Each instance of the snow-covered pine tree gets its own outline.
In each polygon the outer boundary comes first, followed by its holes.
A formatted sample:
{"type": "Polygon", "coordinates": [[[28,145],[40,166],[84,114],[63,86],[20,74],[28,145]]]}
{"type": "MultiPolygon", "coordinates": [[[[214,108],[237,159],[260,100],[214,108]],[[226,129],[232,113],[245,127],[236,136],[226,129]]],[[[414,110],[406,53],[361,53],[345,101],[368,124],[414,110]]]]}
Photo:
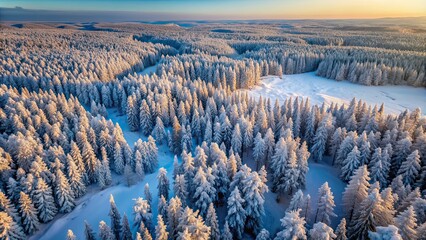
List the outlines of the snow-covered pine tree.
{"type": "Polygon", "coordinates": [[[175,196],[179,197],[184,205],[186,205],[187,195],[188,197],[187,186],[186,181],[184,175],[177,175],[175,179],[174,185],[173,189],[175,196]]]}
{"type": "Polygon", "coordinates": [[[110,203],[110,210],[108,215],[110,216],[111,224],[111,229],[115,237],[115,239],[121,239],[120,236],[121,231],[122,229],[121,220],[121,216],[116,205],[112,194],[111,193],[109,201],[110,203]]]}
{"type": "Polygon", "coordinates": [[[367,198],[368,194],[368,190],[370,186],[369,181],[370,180],[369,173],[365,165],[357,169],[352,176],[351,179],[345,189],[343,196],[343,204],[345,208],[349,221],[351,221],[354,214],[358,209],[362,201],[367,198]]]}
{"type": "Polygon", "coordinates": [[[262,167],[265,163],[265,143],[261,135],[261,133],[257,133],[257,134],[254,140],[253,152],[253,157],[256,163],[256,170],[258,170],[261,165],[262,167]]]}
{"type": "Polygon", "coordinates": [[[34,190],[33,197],[34,201],[34,205],[37,209],[39,218],[41,222],[48,222],[53,219],[56,214],[58,210],[55,204],[55,199],[54,199],[51,187],[41,178],[37,179],[37,184],[34,190]]]}
{"type": "Polygon", "coordinates": [[[262,229],[256,237],[256,239],[254,240],[271,240],[270,234],[268,230],[264,229],[262,229]]]}
{"type": "Polygon", "coordinates": [[[205,222],[206,226],[210,227],[210,240],[220,240],[220,232],[219,225],[217,217],[215,208],[213,203],[210,203],[207,213],[205,222]]]}
{"type": "Polygon", "coordinates": [[[341,177],[344,181],[348,181],[350,180],[352,175],[356,169],[357,169],[361,166],[360,155],[360,151],[359,151],[357,146],[354,146],[353,150],[348,154],[346,159],[342,162],[341,177]]]}
{"type": "Polygon", "coordinates": [[[405,240],[413,239],[417,239],[417,229],[416,215],[412,206],[411,206],[406,209],[406,210],[395,217],[395,225],[399,228],[401,236],[405,240]]]}
{"type": "Polygon", "coordinates": [[[161,215],[162,215],[164,221],[166,222],[168,221],[167,216],[168,205],[167,201],[164,197],[163,194],[159,199],[157,209],[158,214],[161,215]]]}
{"type": "Polygon", "coordinates": [[[234,128],[232,136],[231,145],[234,152],[235,153],[241,154],[242,152],[242,145],[243,141],[241,132],[239,124],[237,123],[234,128]]]}
{"type": "Polygon", "coordinates": [[[68,229],[66,239],[69,240],[77,240],[77,238],[74,234],[72,230],[68,229]]]}
{"type": "Polygon", "coordinates": [[[152,201],[152,195],[150,191],[149,183],[146,183],[144,187],[144,195],[146,200],[151,207],[152,201]]]}
{"type": "Polygon", "coordinates": [[[147,200],[145,200],[139,197],[135,201],[135,203],[133,207],[133,213],[134,217],[133,224],[138,227],[143,223],[145,227],[149,230],[151,229],[152,216],[151,207],[147,200]]]}
{"type": "Polygon", "coordinates": [[[322,222],[318,222],[314,224],[312,229],[309,231],[309,235],[311,239],[320,240],[328,240],[335,239],[337,236],[334,234],[333,229],[326,224],[322,222]]]}
{"type": "Polygon", "coordinates": [[[158,182],[158,195],[159,197],[164,196],[166,200],[169,198],[169,180],[167,176],[167,172],[165,168],[160,168],[159,171],[157,178],[158,182]]]}
{"type": "Polygon", "coordinates": [[[233,233],[234,237],[241,239],[243,231],[244,231],[244,226],[246,218],[246,213],[244,208],[243,207],[245,202],[243,198],[241,198],[240,192],[236,186],[233,191],[231,193],[228,199],[227,206],[228,211],[227,212],[226,220],[229,226],[233,233]]]}
{"type": "Polygon", "coordinates": [[[86,190],[86,186],[84,184],[83,179],[73,159],[72,158],[68,153],[67,158],[68,168],[68,172],[69,182],[71,189],[75,196],[75,198],[78,198],[84,195],[86,190]]]}
{"type": "Polygon", "coordinates": [[[346,231],[346,219],[344,218],[342,218],[340,222],[335,231],[336,236],[335,240],[347,240],[346,231]]]}
{"type": "Polygon", "coordinates": [[[195,208],[199,210],[202,216],[206,216],[209,205],[213,202],[216,191],[212,185],[207,179],[205,172],[203,171],[201,167],[199,167],[197,172],[193,180],[193,186],[195,190],[193,197],[193,200],[195,208]]]}
{"type": "Polygon", "coordinates": [[[65,176],[62,172],[60,168],[56,169],[55,190],[55,194],[57,203],[59,207],[59,212],[63,213],[67,213],[71,211],[74,207],[75,206],[74,199],[74,194],[72,191],[68,181],[65,176]]]}
{"type": "Polygon", "coordinates": [[[393,225],[388,225],[390,226],[382,227],[377,227],[375,232],[371,231],[369,231],[368,237],[372,240],[383,240],[387,239],[392,240],[403,240],[403,239],[399,233],[399,229],[393,225]]]}
{"type": "Polygon", "coordinates": [[[168,227],[169,227],[170,235],[172,238],[176,238],[178,233],[178,230],[179,220],[182,210],[182,203],[180,198],[178,197],[172,197],[169,202],[167,211],[168,227]]]}
{"type": "Polygon", "coordinates": [[[298,210],[286,212],[284,217],[280,220],[283,230],[277,233],[277,235],[274,240],[281,240],[294,239],[305,240],[307,239],[306,232],[305,224],[306,224],[304,217],[300,217],[300,209],[298,209],[298,210]]]}
{"type": "Polygon", "coordinates": [[[402,162],[401,166],[399,169],[397,174],[402,176],[403,183],[406,185],[410,185],[413,186],[417,177],[418,177],[421,169],[419,152],[420,151],[416,150],[409,155],[408,156],[404,162],[402,162]]]}
{"type": "Polygon", "coordinates": [[[109,226],[103,221],[102,220],[99,224],[99,236],[100,240],[114,240],[116,239],[114,235],[114,234],[109,226]]]}
{"type": "Polygon", "coordinates": [[[22,221],[22,225],[25,232],[26,233],[31,235],[33,233],[38,230],[40,224],[37,215],[37,210],[34,206],[32,202],[30,197],[25,193],[24,192],[20,192],[20,198],[19,200],[20,210],[22,221]]]}
{"type": "Polygon", "coordinates": [[[156,238],[155,236],[155,240],[168,240],[169,233],[167,231],[166,226],[161,215],[158,215],[157,218],[157,224],[155,232],[156,238]]]}
{"type": "Polygon", "coordinates": [[[121,234],[121,239],[124,240],[132,240],[132,234],[129,222],[126,214],[124,212],[121,224],[122,225],[121,234]]]}
{"type": "Polygon", "coordinates": [[[116,173],[121,174],[123,173],[125,164],[123,153],[121,145],[117,142],[116,142],[114,146],[114,169],[116,173]]]}
{"type": "Polygon", "coordinates": [[[0,214],[0,229],[1,229],[0,233],[0,237],[1,239],[22,240],[26,238],[26,237],[22,228],[19,224],[15,222],[11,216],[6,212],[1,211],[0,214]]]}
{"type": "Polygon", "coordinates": [[[245,201],[244,207],[246,214],[246,222],[245,227],[256,235],[261,228],[262,223],[262,219],[265,213],[263,204],[264,206],[265,198],[264,193],[268,191],[267,185],[263,182],[258,173],[254,171],[246,178],[241,181],[243,186],[242,190],[242,194],[244,198],[244,203],[245,201]]]}
{"type": "Polygon", "coordinates": [[[319,125],[317,129],[313,138],[313,144],[311,150],[312,158],[317,162],[323,161],[322,160],[323,156],[325,152],[329,136],[330,131],[332,128],[332,119],[331,114],[327,114],[322,120],[319,125]]]}
{"type": "Polygon", "coordinates": [[[334,208],[335,206],[333,193],[328,185],[328,182],[325,182],[320,188],[318,191],[319,192],[318,197],[317,212],[316,210],[315,222],[321,222],[327,225],[331,223],[330,217],[334,217],[338,216],[334,213],[334,208]]]}

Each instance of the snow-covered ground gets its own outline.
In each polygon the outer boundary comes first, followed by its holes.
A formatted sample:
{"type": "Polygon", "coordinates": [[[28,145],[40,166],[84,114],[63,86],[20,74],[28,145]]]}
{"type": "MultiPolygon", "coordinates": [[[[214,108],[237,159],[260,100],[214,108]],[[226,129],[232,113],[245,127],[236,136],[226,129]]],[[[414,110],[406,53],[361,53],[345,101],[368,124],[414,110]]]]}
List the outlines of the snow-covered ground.
{"type": "Polygon", "coordinates": [[[156,72],[156,71],[158,64],[156,64],[156,65],[145,68],[143,71],[137,73],[137,74],[142,75],[149,75],[156,72]]]}
{"type": "Polygon", "coordinates": [[[372,105],[384,103],[386,112],[390,113],[397,114],[406,109],[413,110],[418,107],[425,111],[426,107],[426,88],[417,88],[409,86],[366,86],[345,81],[340,82],[316,76],[314,72],[291,75],[284,75],[282,79],[275,76],[270,76],[262,78],[262,82],[259,86],[255,87],[251,90],[246,90],[253,96],[257,97],[270,98],[275,101],[277,99],[283,103],[287,97],[310,97],[311,103],[320,105],[324,102],[329,105],[331,102],[348,104],[354,98],[361,99],[372,105]]]}
{"type": "MultiPolygon", "coordinates": [[[[48,240],[53,239],[65,239],[68,228],[72,230],[78,239],[84,239],[84,221],[88,222],[97,233],[99,223],[102,219],[109,224],[110,220],[108,215],[109,211],[109,195],[113,195],[117,206],[121,214],[126,213],[132,227],[133,221],[132,208],[134,204],[134,199],[140,197],[144,197],[144,187],[147,182],[150,186],[150,188],[153,198],[152,207],[153,215],[156,216],[157,212],[158,199],[157,180],[158,169],[163,166],[168,172],[168,177],[172,183],[173,160],[173,156],[169,151],[165,144],[158,146],[159,150],[158,155],[159,163],[159,167],[155,173],[146,175],[144,180],[130,187],[123,184],[116,185],[95,193],[85,196],[82,200],[72,212],[64,215],[52,223],[40,238],[48,240]]],[[[146,138],[140,132],[130,132],[129,128],[126,121],[126,116],[117,116],[117,109],[108,109],[108,117],[115,123],[119,124],[128,143],[132,147],[135,142],[140,138],[146,141],[146,138]]],[[[172,186],[169,192],[172,193],[172,186]]],[[[34,239],[38,238],[35,234],[34,239]]]]}

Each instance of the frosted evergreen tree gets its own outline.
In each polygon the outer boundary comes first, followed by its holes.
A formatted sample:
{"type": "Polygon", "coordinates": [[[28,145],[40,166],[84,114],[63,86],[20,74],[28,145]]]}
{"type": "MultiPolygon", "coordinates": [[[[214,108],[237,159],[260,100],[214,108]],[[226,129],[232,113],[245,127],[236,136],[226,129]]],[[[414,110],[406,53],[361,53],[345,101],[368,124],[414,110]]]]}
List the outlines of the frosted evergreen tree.
{"type": "Polygon", "coordinates": [[[381,187],[386,187],[388,183],[387,179],[389,175],[390,165],[389,159],[387,155],[387,150],[383,153],[382,154],[382,150],[380,147],[376,148],[372,156],[372,158],[370,164],[371,177],[371,181],[374,182],[378,181],[379,182],[381,187]]]}
{"type": "Polygon", "coordinates": [[[401,236],[405,240],[413,239],[417,239],[417,232],[416,227],[417,229],[416,216],[414,210],[415,209],[411,206],[397,216],[396,215],[395,221],[395,225],[399,228],[401,236]]]}
{"type": "Polygon", "coordinates": [[[151,229],[152,216],[151,207],[147,200],[145,200],[139,197],[135,201],[135,203],[133,207],[133,212],[134,218],[133,223],[134,221],[134,226],[139,226],[143,223],[146,227],[147,229],[151,229]]]}
{"type": "Polygon", "coordinates": [[[256,239],[254,240],[269,240],[271,239],[269,231],[265,229],[262,229],[256,237],[256,239]]]}
{"type": "Polygon", "coordinates": [[[333,166],[337,157],[338,150],[341,144],[344,139],[346,133],[346,129],[344,130],[343,131],[341,127],[338,127],[333,134],[331,138],[330,148],[329,151],[332,157],[333,162],[332,163],[333,166]]]}
{"type": "Polygon", "coordinates": [[[63,213],[67,213],[71,211],[74,207],[75,206],[74,199],[74,194],[68,182],[68,181],[60,169],[56,170],[55,188],[55,192],[56,200],[58,204],[59,208],[59,212],[63,213]]]}
{"type": "Polygon", "coordinates": [[[145,227],[143,223],[142,222],[139,228],[139,232],[136,234],[139,234],[141,236],[141,240],[153,240],[152,236],[148,229],[145,227]]]}
{"type": "Polygon", "coordinates": [[[326,224],[321,222],[318,222],[314,224],[312,229],[309,231],[309,235],[311,239],[320,240],[331,240],[336,238],[337,236],[334,234],[333,229],[326,224]]]}
{"type": "Polygon", "coordinates": [[[287,145],[284,139],[280,138],[276,145],[275,149],[275,153],[273,157],[272,158],[271,165],[271,169],[273,172],[273,191],[279,190],[278,189],[279,185],[285,184],[284,183],[284,176],[288,163],[289,159],[289,150],[287,145]]]}
{"type": "Polygon", "coordinates": [[[354,216],[351,222],[351,226],[349,230],[349,239],[368,239],[368,231],[374,231],[378,225],[377,219],[381,217],[380,215],[383,210],[383,201],[378,191],[378,189],[374,189],[361,203],[358,209],[354,214],[354,216]]]}
{"type": "Polygon", "coordinates": [[[102,240],[114,240],[116,239],[114,235],[114,234],[109,226],[103,221],[102,220],[99,224],[99,239],[102,240]]]}
{"type": "Polygon", "coordinates": [[[296,239],[305,240],[307,239],[306,232],[305,223],[306,225],[305,219],[299,215],[300,213],[300,208],[299,210],[286,212],[284,217],[280,220],[283,230],[277,233],[277,236],[273,239],[276,240],[285,240],[296,239]]]}
{"type": "Polygon", "coordinates": [[[114,169],[116,173],[121,174],[123,173],[125,164],[121,145],[117,142],[116,142],[114,146],[114,169]]]}
{"type": "Polygon", "coordinates": [[[206,216],[207,211],[210,204],[211,203],[213,202],[216,191],[212,185],[207,179],[205,172],[203,171],[201,167],[198,169],[197,173],[194,178],[193,182],[193,186],[195,190],[193,198],[195,208],[199,210],[202,216],[206,216]]]}
{"type": "Polygon", "coordinates": [[[297,166],[298,178],[297,182],[299,183],[302,188],[304,188],[306,184],[306,175],[309,169],[308,164],[308,160],[310,156],[306,142],[303,142],[300,147],[296,150],[297,162],[297,166]]]}
{"type": "Polygon", "coordinates": [[[202,167],[204,170],[207,166],[207,161],[208,157],[205,152],[204,149],[199,146],[197,146],[195,152],[194,163],[193,161],[194,168],[202,167]]]}
{"type": "Polygon", "coordinates": [[[242,152],[242,142],[243,144],[242,136],[239,124],[237,123],[234,128],[232,136],[231,145],[234,152],[235,153],[241,154],[242,152]]]}
{"type": "Polygon", "coordinates": [[[23,228],[26,233],[31,235],[33,233],[38,230],[40,224],[37,215],[37,210],[34,206],[29,196],[23,192],[20,192],[20,197],[19,202],[23,228]]]}
{"type": "Polygon", "coordinates": [[[163,219],[161,215],[158,215],[157,218],[157,224],[155,232],[156,234],[155,240],[168,240],[168,235],[169,235],[167,231],[166,226],[164,223],[163,219]]]}
{"type": "Polygon", "coordinates": [[[167,213],[168,225],[170,232],[172,238],[173,238],[177,237],[178,231],[179,220],[182,210],[182,203],[180,198],[179,197],[175,197],[170,199],[168,206],[167,213]]]}
{"type": "Polygon", "coordinates": [[[406,185],[412,185],[414,184],[416,179],[419,175],[421,168],[419,151],[415,150],[408,156],[404,162],[402,162],[401,166],[399,169],[397,174],[402,176],[403,183],[406,185]]]}
{"type": "Polygon", "coordinates": [[[91,145],[92,144],[87,141],[86,140],[83,144],[82,154],[83,162],[85,162],[87,174],[88,172],[89,183],[93,183],[96,182],[96,172],[100,164],[99,160],[97,159],[93,149],[91,145]]]}
{"type": "Polygon", "coordinates": [[[367,198],[368,194],[368,190],[370,186],[369,181],[370,180],[369,173],[365,165],[357,169],[352,176],[351,179],[345,189],[343,196],[343,204],[348,216],[349,221],[351,221],[354,213],[357,211],[362,201],[367,198]]]}
{"type": "Polygon", "coordinates": [[[2,211],[6,212],[9,216],[13,218],[13,220],[17,223],[21,222],[21,219],[15,206],[4,193],[0,190],[0,211],[2,211]]]}
{"type": "Polygon", "coordinates": [[[215,209],[213,203],[210,203],[207,213],[205,222],[206,226],[210,227],[210,240],[220,240],[220,232],[219,225],[215,209]]]}
{"type": "Polygon", "coordinates": [[[140,129],[141,129],[143,134],[146,135],[148,135],[152,130],[152,116],[148,105],[146,100],[144,99],[143,98],[139,111],[140,109],[139,115],[140,123],[140,129]]]}
{"type": "Polygon", "coordinates": [[[346,219],[344,218],[342,218],[340,222],[335,231],[336,236],[335,240],[347,240],[346,231],[346,219]]]}
{"type": "Polygon", "coordinates": [[[152,195],[150,191],[150,188],[148,183],[146,183],[144,187],[144,195],[146,200],[151,207],[152,201],[152,195]]]}
{"type": "Polygon", "coordinates": [[[324,223],[327,225],[331,223],[330,217],[337,217],[337,216],[334,212],[334,208],[335,206],[333,193],[331,191],[330,187],[328,186],[328,182],[325,182],[320,188],[318,192],[319,192],[319,197],[315,219],[315,222],[319,221],[320,222],[324,223]]]}
{"type": "MultiPolygon", "coordinates": [[[[366,140],[362,141],[361,141],[359,148],[360,154],[360,161],[361,165],[367,164],[368,165],[370,161],[371,157],[371,151],[370,142],[369,142],[366,140]]],[[[361,137],[360,139],[362,139],[361,137]]]]}
{"type": "Polygon", "coordinates": [[[221,239],[224,240],[233,240],[233,237],[227,221],[226,220],[221,234],[221,239]]]}
{"type": "Polygon", "coordinates": [[[173,190],[175,195],[176,196],[180,198],[185,205],[187,198],[188,195],[186,181],[184,175],[177,175],[175,179],[173,190]]]}
{"type": "Polygon", "coordinates": [[[404,138],[403,138],[397,142],[394,149],[393,148],[394,155],[393,153],[392,159],[391,172],[396,172],[400,169],[401,165],[407,158],[412,152],[411,149],[412,144],[411,140],[408,136],[404,138]]]}
{"type": "Polygon", "coordinates": [[[129,96],[127,99],[127,110],[126,108],[127,121],[128,125],[129,123],[130,131],[134,132],[139,130],[139,118],[137,102],[135,101],[135,97],[133,96],[129,96]]]}
{"type": "Polygon", "coordinates": [[[166,169],[162,168],[160,168],[159,171],[159,173],[157,177],[158,183],[158,195],[159,197],[164,196],[166,200],[169,198],[169,180],[167,176],[167,172],[166,169]]]}
{"type": "Polygon", "coordinates": [[[265,149],[265,153],[264,151],[265,157],[265,163],[268,164],[274,154],[275,142],[275,137],[271,128],[268,128],[268,129],[265,135],[264,134],[265,149]]]}
{"type": "Polygon", "coordinates": [[[181,148],[182,129],[182,128],[177,118],[178,117],[174,117],[173,122],[173,129],[172,138],[173,152],[176,154],[180,154],[182,149],[181,148]]]}
{"type": "Polygon", "coordinates": [[[130,186],[135,183],[135,175],[130,164],[126,164],[124,168],[124,175],[126,182],[127,186],[130,186]]]}
{"type": "Polygon", "coordinates": [[[179,220],[179,227],[178,225],[179,232],[183,232],[187,228],[189,232],[193,238],[194,239],[201,239],[206,240],[209,238],[210,234],[210,227],[206,226],[202,218],[198,213],[198,211],[194,212],[190,208],[186,207],[182,212],[181,216],[179,220]]]}
{"type": "Polygon", "coordinates": [[[241,239],[243,231],[244,231],[244,225],[246,218],[246,213],[244,208],[243,207],[245,202],[243,198],[241,198],[240,192],[238,188],[234,188],[234,189],[231,193],[228,199],[227,206],[227,213],[226,220],[235,237],[239,239],[241,239]]]}
{"type": "Polygon", "coordinates": [[[84,184],[83,179],[74,161],[70,155],[67,155],[68,171],[69,182],[71,189],[74,194],[76,198],[80,197],[84,195],[86,191],[86,187],[84,184]]]}
{"type": "Polygon", "coordinates": [[[256,170],[260,168],[259,167],[264,165],[265,164],[264,159],[265,161],[265,143],[262,137],[261,138],[261,133],[257,133],[257,134],[254,140],[253,153],[253,157],[256,163],[256,170]]]}
{"type": "Polygon", "coordinates": [[[112,179],[110,167],[109,160],[105,147],[101,147],[101,155],[102,157],[101,166],[103,170],[104,171],[102,171],[104,175],[105,183],[106,185],[110,185],[112,183],[112,179]]]}
{"type": "Polygon", "coordinates": [[[393,225],[388,225],[390,226],[382,227],[377,227],[375,232],[371,231],[369,231],[368,237],[372,240],[403,240],[403,239],[399,233],[399,229],[393,225]]]}
{"type": "Polygon", "coordinates": [[[121,220],[121,216],[117,208],[112,194],[111,193],[109,201],[110,203],[110,209],[109,213],[111,225],[111,229],[116,239],[120,239],[120,234],[122,229],[121,220]]]}
{"type": "Polygon", "coordinates": [[[206,129],[205,127],[204,137],[203,140],[209,144],[212,142],[213,138],[212,125],[210,120],[208,120],[206,126],[205,125],[206,129]]]}
{"type": "Polygon", "coordinates": [[[323,161],[322,160],[323,156],[325,152],[330,130],[332,124],[332,120],[330,115],[328,115],[323,118],[317,129],[313,138],[313,144],[311,150],[312,158],[317,162],[323,161]]]}
{"type": "Polygon", "coordinates": [[[343,161],[342,166],[343,164],[341,171],[341,177],[344,181],[348,181],[350,180],[352,175],[356,169],[357,169],[361,166],[360,155],[360,151],[359,151],[357,146],[354,146],[353,150],[348,154],[347,158],[343,161]]]}
{"type": "MultiPolygon", "coordinates": [[[[226,163],[224,162],[227,160],[222,158],[218,160],[217,165],[215,162],[212,167],[207,170],[213,170],[212,171],[213,176],[212,177],[209,173],[208,175],[207,177],[211,183],[213,183],[215,189],[216,195],[215,193],[214,201],[218,200],[222,202],[224,195],[225,197],[228,193],[230,181],[228,176],[226,163]]],[[[206,172],[208,173],[210,172],[209,171],[206,172]]]]}
{"type": "Polygon", "coordinates": [[[356,141],[357,137],[358,137],[356,132],[349,132],[345,138],[342,142],[337,153],[336,163],[338,166],[342,166],[344,161],[346,160],[348,155],[353,149],[356,145],[356,141]]]}
{"type": "Polygon", "coordinates": [[[303,205],[304,199],[305,198],[303,193],[302,190],[299,190],[295,193],[294,193],[289,204],[288,209],[287,207],[286,211],[293,211],[299,209],[303,209],[303,205]]]}
{"type": "Polygon", "coordinates": [[[68,229],[66,239],[69,240],[77,240],[77,238],[74,234],[72,230],[68,229]]]}
{"type": "Polygon", "coordinates": [[[424,222],[415,230],[417,231],[417,235],[418,239],[426,239],[426,222],[424,222]]]}
{"type": "Polygon", "coordinates": [[[35,206],[37,210],[39,215],[38,215],[41,222],[48,222],[53,219],[57,212],[58,211],[56,206],[51,187],[41,178],[37,179],[37,184],[35,188],[33,197],[34,201],[34,206],[35,206]]]}
{"type": "Polygon", "coordinates": [[[167,222],[168,221],[167,217],[167,213],[168,207],[167,200],[163,197],[165,196],[161,196],[159,199],[157,209],[158,214],[163,216],[163,220],[167,222]]]}
{"type": "Polygon", "coordinates": [[[213,141],[217,143],[221,143],[222,141],[222,128],[220,123],[219,122],[215,122],[213,129],[214,131],[213,137],[213,141]]]}
{"type": "Polygon", "coordinates": [[[122,240],[132,240],[132,233],[131,231],[129,222],[126,214],[124,212],[122,222],[121,224],[122,226],[121,232],[122,240]]]}
{"type": "Polygon", "coordinates": [[[189,228],[185,228],[183,232],[179,232],[178,237],[175,239],[180,240],[189,240],[193,239],[192,235],[191,234],[188,229],[189,228]]]}
{"type": "Polygon", "coordinates": [[[246,228],[253,232],[255,234],[257,234],[261,227],[262,223],[262,219],[265,213],[264,206],[265,198],[264,193],[268,191],[268,188],[265,183],[263,183],[260,177],[257,172],[253,172],[246,178],[241,181],[243,186],[242,191],[245,203],[244,208],[246,212],[246,228]]]}
{"type": "Polygon", "coordinates": [[[237,162],[234,154],[232,153],[231,153],[228,160],[227,165],[227,169],[228,179],[231,180],[232,180],[237,171],[238,167],[237,166],[237,162]]]}
{"type": "Polygon", "coordinates": [[[96,237],[94,232],[92,228],[88,223],[89,222],[85,221],[85,230],[84,228],[85,238],[87,240],[96,240],[96,237]]]}
{"type": "Polygon", "coordinates": [[[0,214],[0,237],[1,239],[20,240],[26,239],[26,237],[22,228],[19,224],[14,221],[12,217],[5,212],[1,211],[0,214]]]}

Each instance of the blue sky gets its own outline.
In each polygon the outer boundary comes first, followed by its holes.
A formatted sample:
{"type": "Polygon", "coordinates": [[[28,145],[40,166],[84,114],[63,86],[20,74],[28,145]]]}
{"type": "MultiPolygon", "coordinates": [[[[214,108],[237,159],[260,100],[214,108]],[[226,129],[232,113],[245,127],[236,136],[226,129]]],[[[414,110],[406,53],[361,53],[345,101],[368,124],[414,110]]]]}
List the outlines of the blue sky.
{"type": "Polygon", "coordinates": [[[67,0],[0,0],[0,7],[13,7],[17,6],[29,9],[58,10],[64,10],[119,11],[155,12],[162,13],[194,15],[202,15],[219,18],[244,19],[278,19],[323,18],[364,18],[387,17],[405,17],[422,16],[426,15],[426,0],[305,0],[67,0]]]}

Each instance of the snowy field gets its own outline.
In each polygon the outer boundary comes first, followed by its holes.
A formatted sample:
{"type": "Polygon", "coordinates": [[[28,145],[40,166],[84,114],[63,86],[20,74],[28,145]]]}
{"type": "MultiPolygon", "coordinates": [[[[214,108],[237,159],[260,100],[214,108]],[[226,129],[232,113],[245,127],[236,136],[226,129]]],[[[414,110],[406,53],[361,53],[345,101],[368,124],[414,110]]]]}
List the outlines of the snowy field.
{"type": "Polygon", "coordinates": [[[413,110],[418,107],[425,111],[426,107],[426,88],[417,88],[409,86],[366,86],[345,81],[340,82],[316,76],[314,72],[300,74],[290,75],[284,75],[282,79],[275,76],[270,76],[262,78],[262,83],[251,90],[246,90],[253,96],[258,97],[269,98],[273,100],[277,99],[283,103],[286,98],[293,97],[309,97],[312,104],[316,104],[320,105],[324,102],[328,105],[333,102],[338,103],[344,103],[348,104],[353,98],[361,99],[372,105],[384,103],[386,112],[389,113],[398,114],[406,109],[413,110]]]}

